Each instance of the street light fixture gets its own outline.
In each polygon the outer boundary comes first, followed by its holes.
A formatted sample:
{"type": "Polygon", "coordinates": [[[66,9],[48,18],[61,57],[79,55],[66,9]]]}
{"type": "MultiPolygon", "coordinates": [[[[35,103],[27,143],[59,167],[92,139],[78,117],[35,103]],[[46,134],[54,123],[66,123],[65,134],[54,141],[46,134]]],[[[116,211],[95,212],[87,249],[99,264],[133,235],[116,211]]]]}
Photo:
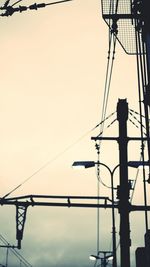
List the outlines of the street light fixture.
{"type": "MultiPolygon", "coordinates": [[[[149,167],[149,171],[150,169],[150,162],[148,161],[142,162],[144,161],[129,161],[128,164],[128,166],[135,168],[138,168],[146,166],[149,167]]],[[[149,185],[150,183],[150,172],[149,174],[149,178],[146,180],[149,185]]]]}
{"type": "Polygon", "coordinates": [[[102,259],[98,256],[94,255],[90,255],[89,258],[90,260],[95,261],[99,259],[102,259]]]}
{"type": "MultiPolygon", "coordinates": [[[[96,165],[101,165],[105,167],[109,172],[111,177],[111,187],[112,203],[112,234],[113,250],[113,267],[117,267],[117,263],[116,246],[116,234],[115,221],[115,217],[114,200],[114,189],[113,176],[116,169],[120,166],[119,164],[115,166],[116,167],[112,170],[105,164],[98,161],[97,162],[91,161],[77,161],[72,164],[73,169],[74,168],[87,168],[94,167],[96,165]]],[[[90,255],[93,256],[95,255],[90,255]]]]}
{"type": "Polygon", "coordinates": [[[106,251],[100,251],[99,250],[98,255],[90,255],[90,260],[95,261],[100,259],[102,264],[103,264],[103,267],[106,267],[109,261],[112,260],[113,260],[113,256],[112,252],[106,251]],[[100,254],[103,254],[101,257],[100,254]]]}
{"type": "Polygon", "coordinates": [[[95,166],[95,164],[99,164],[93,161],[77,161],[73,163],[72,166],[74,168],[90,168],[95,166]]]}
{"type": "MultiPolygon", "coordinates": [[[[116,246],[116,238],[115,221],[115,217],[114,200],[114,189],[113,176],[116,169],[120,166],[119,164],[112,170],[105,164],[98,161],[97,162],[91,161],[77,161],[79,162],[74,162],[72,166],[75,167],[83,166],[81,167],[84,168],[88,168],[93,167],[96,165],[101,165],[105,167],[109,172],[111,176],[111,186],[112,204],[112,231],[113,249],[113,267],[117,267],[117,263],[116,246]]],[[[137,167],[144,166],[149,166],[150,168],[150,162],[148,161],[143,161],[145,162],[139,161],[129,161],[127,164],[128,167],[139,168],[137,167]]],[[[105,265],[106,267],[107,263],[106,258],[103,258],[102,262],[104,267],[105,265]]],[[[90,259],[94,260],[94,255],[91,255],[90,259]]],[[[146,181],[149,183],[150,183],[150,178],[146,181]]],[[[100,259],[96,257],[100,257],[98,256],[95,257],[95,259],[100,259]]]]}
{"type": "Polygon", "coordinates": [[[149,166],[150,168],[150,162],[148,161],[143,161],[145,162],[141,161],[129,161],[128,164],[129,167],[137,168],[145,166],[149,166]]]}
{"type": "MultiPolygon", "coordinates": [[[[90,255],[89,259],[93,261],[95,261],[99,259],[103,259],[104,258],[96,255],[90,255]]],[[[113,255],[109,255],[104,257],[106,258],[104,259],[107,259],[109,261],[113,260],[113,255]]]]}

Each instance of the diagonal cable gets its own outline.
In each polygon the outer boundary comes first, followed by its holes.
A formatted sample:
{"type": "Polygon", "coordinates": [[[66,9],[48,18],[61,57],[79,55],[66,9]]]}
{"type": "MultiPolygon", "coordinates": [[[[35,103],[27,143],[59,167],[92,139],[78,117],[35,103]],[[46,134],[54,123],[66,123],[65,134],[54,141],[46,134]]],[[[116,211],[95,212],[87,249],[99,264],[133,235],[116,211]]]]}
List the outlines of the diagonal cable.
{"type": "MultiPolygon", "coordinates": [[[[97,128],[99,127],[99,125],[103,122],[101,122],[98,124],[90,130],[88,131],[79,138],[74,142],[68,146],[51,159],[49,160],[45,163],[39,168],[29,176],[25,179],[18,185],[15,187],[1,198],[4,199],[14,192],[22,186],[36,175],[44,169],[55,161],[69,150],[75,145],[88,135],[97,128]]],[[[106,119],[108,119],[116,113],[114,112],[110,114],[106,119]]]]}

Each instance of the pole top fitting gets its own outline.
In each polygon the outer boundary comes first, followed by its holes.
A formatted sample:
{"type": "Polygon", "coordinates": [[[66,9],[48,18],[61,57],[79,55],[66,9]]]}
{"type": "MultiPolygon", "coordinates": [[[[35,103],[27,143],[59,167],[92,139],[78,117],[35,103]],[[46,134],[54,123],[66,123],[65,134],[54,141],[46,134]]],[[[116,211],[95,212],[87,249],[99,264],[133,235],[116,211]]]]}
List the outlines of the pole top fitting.
{"type": "Polygon", "coordinates": [[[117,119],[118,121],[127,120],[128,118],[128,106],[127,99],[120,99],[118,100],[117,109],[117,119]]]}

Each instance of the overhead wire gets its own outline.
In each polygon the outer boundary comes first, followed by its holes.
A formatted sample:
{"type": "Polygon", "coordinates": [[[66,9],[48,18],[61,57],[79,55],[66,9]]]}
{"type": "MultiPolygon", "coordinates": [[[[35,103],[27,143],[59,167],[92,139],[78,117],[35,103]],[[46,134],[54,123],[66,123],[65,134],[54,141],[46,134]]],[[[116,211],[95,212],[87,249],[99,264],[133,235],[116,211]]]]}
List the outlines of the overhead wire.
{"type": "MultiPolygon", "coordinates": [[[[136,174],[136,176],[134,180],[134,184],[132,190],[132,192],[130,197],[130,201],[132,204],[133,200],[133,199],[135,191],[138,178],[139,174],[139,169],[137,169],[136,174]]],[[[129,109],[129,113],[132,117],[134,119],[141,125],[141,121],[138,120],[132,112],[135,112],[133,113],[140,116],[141,115],[137,112],[131,109],[129,109]]],[[[129,118],[129,120],[136,128],[140,129],[139,125],[137,125],[134,121],[129,118]]],[[[147,128],[142,124],[142,126],[145,130],[147,128]]],[[[142,156],[141,156],[139,161],[142,162],[142,156]]],[[[145,117],[145,116],[142,115],[142,117],[146,118],[145,117]]],[[[145,146],[145,141],[144,143],[144,148],[145,146]]],[[[145,133],[144,133],[145,135],[147,134],[145,133]]]]}
{"type": "MultiPolygon", "coordinates": [[[[132,189],[132,193],[130,199],[130,201],[132,204],[134,195],[137,182],[139,174],[139,169],[137,169],[136,176],[134,181],[134,185],[132,189]]],[[[141,125],[141,120],[140,122],[134,114],[133,116],[133,113],[140,116],[140,114],[136,111],[132,110],[134,109],[129,109],[129,114],[141,125]]],[[[130,122],[132,122],[132,123],[135,127],[139,129],[140,128],[139,125],[136,125],[135,122],[133,122],[129,117],[130,122]]],[[[142,161],[142,155],[139,160],[141,163],[142,161]]],[[[142,126],[145,130],[146,128],[143,124],[142,126]]],[[[143,146],[144,144],[144,148],[146,143],[145,140],[143,146]]],[[[146,117],[142,115],[143,119],[144,118],[146,117]]],[[[144,133],[145,135],[147,134],[145,133],[144,133]]]]}
{"type": "MultiPolygon", "coordinates": [[[[105,120],[107,108],[109,96],[111,79],[112,77],[113,65],[115,57],[114,58],[115,53],[116,43],[116,37],[113,36],[112,32],[111,31],[109,38],[109,43],[108,58],[106,72],[105,84],[104,89],[104,95],[103,100],[102,113],[101,120],[104,121],[100,128],[100,134],[102,135],[103,133],[105,120]],[[111,66],[110,63],[110,57],[112,44],[113,42],[113,49],[111,61],[111,66]],[[114,37],[115,39],[114,41],[114,37]]],[[[97,212],[97,252],[99,251],[99,247],[100,239],[99,235],[100,233],[99,227],[100,219],[100,212],[98,207],[97,212]]],[[[99,182],[98,180],[97,187],[97,196],[100,196],[100,187],[99,182]]],[[[100,171],[98,164],[97,167],[97,178],[99,177],[100,171]]],[[[100,150],[101,142],[101,141],[99,141],[97,145],[99,145],[98,146],[100,150]]],[[[100,151],[98,154],[98,161],[100,161],[100,151]]],[[[98,201],[99,203],[99,198],[98,201]]]]}
{"type": "MultiPolygon", "coordinates": [[[[9,250],[20,260],[21,260],[24,265],[28,267],[32,267],[32,266],[20,253],[16,250],[14,249],[16,248],[10,247],[9,248],[9,250]]],[[[0,239],[4,245],[5,244],[7,246],[10,246],[10,243],[4,238],[2,234],[0,234],[0,239]]]]}
{"type": "MultiPolygon", "coordinates": [[[[115,57],[116,41],[116,37],[115,32],[117,35],[117,27],[116,29],[112,30],[114,29],[109,30],[109,39],[108,54],[105,80],[104,91],[102,108],[101,115],[101,121],[104,121],[100,128],[100,134],[98,135],[103,135],[105,120],[106,115],[109,97],[111,80],[112,80],[112,76],[114,61],[115,57]],[[110,61],[110,57],[111,55],[111,59],[110,61]],[[116,30],[116,32],[113,31],[116,30]]],[[[100,244],[100,211],[98,207],[97,210],[97,255],[99,250],[100,244]]],[[[118,0],[116,2],[112,0],[111,2],[110,0],[109,13],[110,14],[115,14],[117,13],[118,5],[118,0]],[[115,5],[116,3],[116,7],[115,5]]],[[[100,182],[99,184],[100,176],[100,167],[98,163],[97,168],[97,181],[98,179],[97,186],[97,196],[99,197],[100,195],[100,182]]],[[[96,144],[95,146],[97,150],[97,161],[100,162],[100,153],[101,145],[102,141],[99,140],[96,144]]],[[[109,19],[109,27],[111,23],[111,22],[109,19]]],[[[98,199],[98,205],[99,203],[99,198],[98,199]]]]}
{"type": "Polygon", "coordinates": [[[104,123],[105,121],[106,123],[106,119],[107,120],[111,117],[117,112],[115,111],[113,112],[103,120],[98,124],[97,125],[96,127],[98,127],[104,123]]]}
{"type": "Polygon", "coordinates": [[[45,5],[48,5],[46,6],[51,5],[58,4],[68,2],[73,1],[75,0],[59,0],[61,1],[57,1],[51,2],[45,5]]]}
{"type": "Polygon", "coordinates": [[[107,110],[109,95],[110,91],[110,87],[112,75],[113,68],[115,56],[116,40],[116,36],[114,40],[114,38],[111,33],[110,37],[109,38],[109,43],[108,58],[106,72],[105,84],[104,89],[103,103],[102,108],[101,117],[101,121],[103,121],[103,123],[100,128],[100,132],[102,132],[104,127],[105,119],[107,110]],[[113,49],[112,56],[111,59],[111,63],[110,61],[111,49],[113,49]],[[112,42],[113,44],[113,48],[112,47],[112,42]]]}
{"type": "MultiPolygon", "coordinates": [[[[100,222],[100,212],[98,207],[97,212],[97,254],[98,254],[100,247],[100,230],[99,226],[100,222]]],[[[106,185],[105,184],[101,179],[100,174],[100,167],[98,163],[97,165],[97,169],[96,173],[97,177],[97,196],[99,197],[100,196],[100,184],[98,183],[102,183],[104,186],[108,186],[106,185]]],[[[100,162],[100,144],[96,143],[95,145],[97,152],[97,157],[98,157],[97,161],[100,162]]],[[[109,124],[106,129],[107,129],[113,125],[115,123],[116,119],[115,119],[110,123],[109,124]]],[[[109,118],[111,117],[109,116],[108,116],[104,119],[103,120],[101,124],[99,124],[99,126],[105,123],[103,122],[105,121],[109,118]]],[[[112,116],[117,112],[113,112],[112,114],[111,112],[111,116],[112,116]]],[[[104,127],[103,130],[103,131],[98,135],[103,134],[104,130],[104,127]]],[[[99,203],[99,198],[98,197],[98,201],[97,199],[98,205],[99,203]]]]}
{"type": "MultiPolygon", "coordinates": [[[[132,124],[133,125],[138,129],[140,129],[140,126],[142,126],[145,130],[146,128],[143,124],[141,125],[142,124],[138,121],[140,120],[136,120],[136,123],[137,121],[140,125],[137,125],[135,122],[135,121],[133,121],[130,117],[128,118],[129,120],[132,124]]],[[[146,132],[143,131],[143,135],[147,136],[146,132]]]]}
{"type": "MultiPolygon", "coordinates": [[[[106,82],[105,87],[107,84],[107,90],[105,90],[104,95],[104,97],[105,101],[103,102],[102,115],[103,123],[99,124],[98,126],[102,125],[101,128],[102,129],[99,135],[102,135],[104,131],[104,125],[106,114],[107,107],[108,103],[109,93],[111,80],[113,65],[114,56],[116,43],[116,36],[115,39],[113,41],[113,46],[114,48],[112,60],[112,64],[111,66],[109,79],[106,79],[106,82]]],[[[30,176],[27,178],[20,184],[7,194],[2,198],[4,198],[8,196],[12,193],[29,180],[38,173],[45,168],[52,162],[57,159],[57,158],[68,150],[72,145],[68,147],[63,151],[59,154],[53,159],[47,162],[40,168],[30,176]]],[[[64,1],[59,1],[47,4],[45,5],[51,5],[66,2],[71,1],[73,0],[62,0],[64,1]]],[[[11,6],[13,6],[22,1],[23,0],[20,0],[18,1],[11,6]]],[[[106,127],[109,128],[116,120],[116,119],[108,126],[106,127]]],[[[74,143],[73,144],[73,145],[77,143],[78,141],[74,143]]],[[[142,116],[141,114],[140,116],[142,116]]],[[[80,138],[79,140],[81,140],[80,138]]]]}
{"type": "MultiPolygon", "coordinates": [[[[109,44],[108,57],[106,73],[105,85],[104,90],[103,103],[102,110],[101,121],[103,121],[103,122],[100,127],[100,133],[103,133],[104,125],[105,120],[106,112],[108,97],[109,93],[108,95],[109,89],[107,92],[107,87],[109,71],[110,59],[111,43],[112,45],[111,39],[112,41],[112,33],[111,36],[109,38],[109,44]],[[107,102],[106,100],[107,98],[107,102]]],[[[100,244],[100,226],[99,228],[100,222],[100,211],[98,207],[97,210],[97,253],[98,255],[100,244]]],[[[100,194],[99,175],[99,165],[97,165],[97,195],[99,198],[100,194]]],[[[99,141],[97,145],[97,151],[98,161],[100,161],[100,146],[101,142],[99,141]]],[[[97,204],[99,205],[99,199],[96,201],[98,202],[97,204]]]]}
{"type": "Polygon", "coordinates": [[[135,114],[140,116],[144,118],[146,117],[143,115],[142,115],[136,111],[132,109],[129,108],[129,111],[135,113],[135,114]]]}
{"type": "MultiPolygon", "coordinates": [[[[115,56],[116,40],[116,38],[113,34],[113,49],[112,56],[112,60],[110,68],[109,78],[106,79],[106,82],[107,90],[105,90],[105,96],[104,105],[103,114],[103,118],[105,118],[107,110],[109,95],[110,91],[110,87],[112,75],[113,68],[115,56]]],[[[104,123],[103,126],[104,128],[104,123]]]]}
{"type": "MultiPolygon", "coordinates": [[[[132,204],[133,200],[134,195],[137,182],[139,174],[139,169],[137,169],[136,176],[134,181],[134,185],[131,196],[130,197],[130,201],[132,204]]],[[[142,159],[141,157],[140,162],[142,159]]]]}
{"type": "MultiPolygon", "coordinates": [[[[103,122],[98,123],[95,127],[94,127],[88,131],[84,134],[71,144],[66,147],[65,149],[60,152],[55,156],[51,159],[46,162],[39,168],[29,176],[25,179],[19,184],[6,194],[1,198],[4,199],[9,196],[9,195],[13,193],[27,182],[30,180],[36,175],[47,167],[55,161],[69,150],[75,145],[88,135],[93,131],[99,127],[103,122]]],[[[105,118],[105,120],[107,120],[111,118],[115,113],[116,112],[112,112],[110,115],[105,118]]]]}
{"type": "MultiPolygon", "coordinates": [[[[108,22],[110,30],[109,31],[109,39],[108,54],[106,72],[104,89],[103,102],[101,116],[101,121],[105,118],[107,109],[108,102],[110,90],[110,86],[112,78],[113,67],[114,63],[116,46],[117,27],[117,23],[114,28],[112,23],[112,26],[111,23],[111,19],[109,19],[109,22],[108,22]]],[[[118,6],[118,0],[115,1],[113,0],[111,2],[110,0],[109,14],[117,14],[118,6]]],[[[101,131],[102,131],[104,126],[103,124],[100,130],[101,131]]]]}
{"type": "Polygon", "coordinates": [[[19,3],[23,1],[24,0],[19,0],[17,1],[11,5],[12,7],[19,3]]]}
{"type": "Polygon", "coordinates": [[[106,129],[110,128],[117,120],[118,119],[114,119],[103,131],[98,134],[98,137],[102,136],[104,132],[105,130],[106,132],[106,129]]]}
{"type": "Polygon", "coordinates": [[[63,0],[57,1],[46,3],[35,3],[29,6],[22,6],[20,5],[16,7],[14,7],[15,5],[22,1],[23,0],[19,0],[14,3],[15,4],[9,5],[9,1],[7,5],[7,2],[6,1],[6,5],[5,5],[1,7],[0,6],[0,10],[4,11],[0,15],[1,17],[5,17],[12,16],[14,13],[19,12],[21,13],[28,10],[36,10],[40,8],[44,8],[44,7],[52,5],[59,4],[67,2],[73,1],[75,0],[63,0]]]}
{"type": "MultiPolygon", "coordinates": [[[[141,42],[143,43],[141,40],[141,36],[139,31],[140,30],[135,31],[136,49],[137,68],[138,84],[139,103],[140,116],[141,128],[141,157],[143,162],[145,161],[144,146],[143,138],[142,115],[142,105],[143,101],[142,96],[142,94],[144,99],[146,85],[147,81],[146,82],[146,77],[144,73],[146,72],[145,65],[145,61],[144,59],[144,64],[143,66],[143,61],[142,54],[144,58],[145,56],[145,50],[141,42]]],[[[145,208],[147,205],[147,190],[146,186],[145,169],[143,165],[143,180],[144,196],[144,200],[145,208]]],[[[149,132],[148,119],[147,112],[145,104],[144,105],[145,117],[146,128],[147,138],[149,138],[149,132]]],[[[146,232],[148,229],[148,214],[146,208],[145,210],[145,224],[146,232]]],[[[137,19],[135,19],[135,28],[137,29],[138,23],[137,19]]],[[[148,148],[148,150],[149,150],[149,141],[147,142],[148,148]]],[[[149,151],[148,151],[148,155],[150,155],[150,151],[149,151]]]]}
{"type": "Polygon", "coordinates": [[[137,128],[139,129],[139,126],[130,118],[127,119],[133,124],[131,125],[133,125],[137,128]]]}
{"type": "MultiPolygon", "coordinates": [[[[111,186],[109,186],[103,182],[102,177],[101,179],[100,171],[99,174],[97,178],[100,183],[105,187],[109,189],[111,189],[111,186]]],[[[104,129],[102,133],[99,133],[98,137],[99,136],[100,136],[109,128],[117,121],[117,118],[115,118],[112,122],[108,124],[108,126],[104,129]]],[[[95,146],[97,146],[96,144],[95,146]]]]}
{"type": "MultiPolygon", "coordinates": [[[[104,90],[103,102],[101,116],[101,121],[105,120],[107,110],[109,95],[110,91],[110,87],[112,75],[113,68],[115,56],[116,42],[116,35],[115,37],[113,30],[109,31],[109,42],[108,57],[106,71],[105,83],[104,90]],[[113,49],[112,54],[111,61],[110,63],[110,59],[111,51],[113,49]]],[[[98,207],[97,212],[97,253],[98,253],[100,245],[100,211],[98,207]]],[[[97,196],[99,197],[100,195],[100,185],[99,181],[100,179],[100,167],[101,166],[97,165],[97,181],[98,179],[97,188],[97,196]]],[[[100,151],[101,141],[100,141],[96,143],[96,147],[97,151],[98,162],[100,162],[100,151]]],[[[109,13],[115,13],[113,12],[114,8],[114,1],[112,1],[111,0],[110,5],[109,13]]],[[[103,135],[104,125],[104,123],[103,123],[100,128],[100,135],[103,135]]],[[[117,12],[118,0],[117,2],[115,11],[117,12]]],[[[98,205],[99,203],[99,199],[98,200],[98,205]]]]}
{"type": "Polygon", "coordinates": [[[133,112],[132,114],[129,110],[129,114],[133,117],[132,118],[136,120],[136,123],[137,121],[140,125],[141,126],[145,129],[146,129],[145,125],[140,123],[142,122],[138,119],[137,118],[134,114],[133,116],[133,112]]]}

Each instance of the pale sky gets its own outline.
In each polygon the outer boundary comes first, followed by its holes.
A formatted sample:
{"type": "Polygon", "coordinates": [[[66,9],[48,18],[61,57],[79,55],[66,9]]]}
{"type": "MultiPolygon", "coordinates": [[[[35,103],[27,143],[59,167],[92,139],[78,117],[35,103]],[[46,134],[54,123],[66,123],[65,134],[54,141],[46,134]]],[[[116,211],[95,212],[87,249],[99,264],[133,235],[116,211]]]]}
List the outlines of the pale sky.
{"type": "MultiPolygon", "coordinates": [[[[52,162],[12,195],[16,196],[28,194],[67,195],[96,195],[97,191],[96,170],[75,171],[70,167],[75,160],[97,160],[94,142],[90,141],[91,136],[97,135],[99,131],[94,131],[75,144],[76,141],[100,122],[106,69],[108,45],[108,28],[102,18],[99,0],[73,0],[75,1],[44,8],[40,10],[15,14],[11,17],[0,19],[1,24],[0,47],[1,54],[0,61],[0,175],[1,182],[0,193],[3,196],[35,172],[48,161],[52,162]],[[57,159],[52,161],[58,155],[57,159]]],[[[89,267],[94,265],[89,261],[89,255],[96,252],[96,210],[57,208],[41,208],[35,207],[28,210],[21,253],[34,267],[60,266],[65,267],[89,267]]],[[[135,57],[126,55],[118,43],[107,113],[115,111],[118,98],[127,98],[130,108],[137,110],[138,106],[137,97],[137,86],[135,57]]],[[[4,235],[9,242],[15,244],[15,211],[13,207],[6,207],[1,207],[0,233],[4,235]]],[[[111,250],[111,228],[109,211],[101,211],[100,244],[101,250],[111,250]]],[[[136,245],[143,246],[143,225],[142,216],[136,215],[131,218],[133,236],[132,251],[132,260],[136,245]],[[139,235],[137,224],[138,219],[142,221],[139,235]]],[[[112,168],[118,163],[118,149],[116,144],[102,144],[101,156],[102,161],[112,168]]],[[[117,123],[106,131],[106,135],[117,135],[117,123]]],[[[131,146],[130,159],[135,160],[139,158],[139,154],[134,153],[131,146]]],[[[110,191],[102,187],[100,194],[110,196],[110,191]]],[[[138,133],[130,123],[129,133],[138,133]]],[[[34,3],[31,1],[21,1],[22,6],[34,3]]],[[[134,197],[137,204],[139,192],[138,189],[134,197]]],[[[109,185],[109,174],[104,179],[109,185]]],[[[5,263],[2,252],[0,263],[5,263]]],[[[131,178],[135,179],[135,170],[131,178]]],[[[13,261],[10,256],[10,266],[13,261]]]]}

